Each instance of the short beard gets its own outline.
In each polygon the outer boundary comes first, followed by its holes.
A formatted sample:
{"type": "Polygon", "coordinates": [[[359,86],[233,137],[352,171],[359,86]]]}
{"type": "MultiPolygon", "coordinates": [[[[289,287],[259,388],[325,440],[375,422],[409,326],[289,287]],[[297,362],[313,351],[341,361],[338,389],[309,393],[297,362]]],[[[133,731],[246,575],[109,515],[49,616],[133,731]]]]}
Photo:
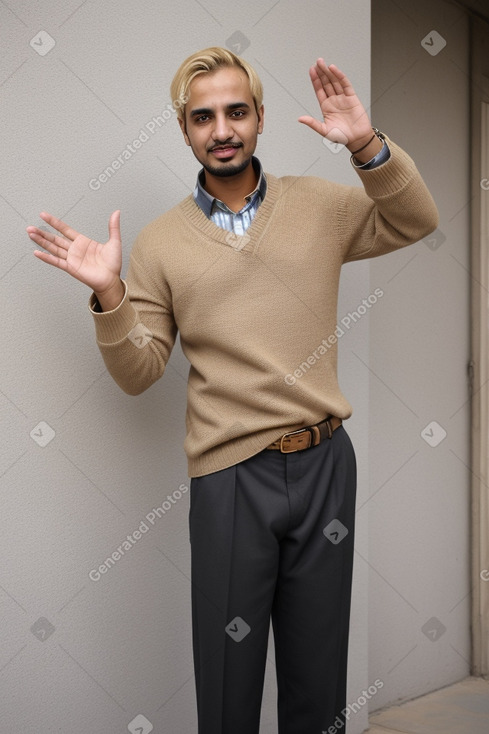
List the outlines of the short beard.
{"type": "Polygon", "coordinates": [[[218,168],[203,164],[204,170],[206,171],[215,177],[229,177],[237,175],[243,172],[247,168],[251,161],[251,157],[238,165],[231,164],[223,166],[218,168]]]}

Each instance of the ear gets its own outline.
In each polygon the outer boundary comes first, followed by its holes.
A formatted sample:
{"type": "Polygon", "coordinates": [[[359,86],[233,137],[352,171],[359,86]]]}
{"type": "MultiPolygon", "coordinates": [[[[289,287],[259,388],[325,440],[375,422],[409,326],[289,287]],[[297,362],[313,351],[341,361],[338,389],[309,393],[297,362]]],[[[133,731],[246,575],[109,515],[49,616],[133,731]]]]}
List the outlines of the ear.
{"type": "Polygon", "coordinates": [[[262,104],[258,111],[258,134],[261,134],[263,130],[264,126],[264,107],[262,104]]]}
{"type": "Polygon", "coordinates": [[[190,140],[187,134],[186,127],[185,114],[185,110],[184,113],[184,118],[182,119],[179,117],[177,118],[186,143],[189,147],[191,145],[190,140]]]}

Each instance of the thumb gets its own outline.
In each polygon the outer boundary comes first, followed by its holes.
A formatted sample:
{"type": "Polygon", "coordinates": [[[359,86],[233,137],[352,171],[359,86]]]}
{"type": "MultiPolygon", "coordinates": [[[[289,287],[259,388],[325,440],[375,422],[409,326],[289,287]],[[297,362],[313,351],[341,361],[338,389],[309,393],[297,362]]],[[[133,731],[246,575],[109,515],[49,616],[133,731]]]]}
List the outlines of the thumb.
{"type": "Polygon", "coordinates": [[[343,145],[347,145],[349,141],[348,135],[341,129],[337,127],[330,127],[312,117],[307,116],[298,117],[298,121],[306,125],[330,141],[336,143],[343,145]]]}
{"type": "Polygon", "coordinates": [[[108,227],[109,231],[109,239],[114,239],[119,241],[121,240],[120,231],[120,210],[116,210],[111,214],[108,227]]]}
{"type": "Polygon", "coordinates": [[[298,118],[298,122],[305,124],[319,134],[324,135],[322,128],[323,128],[322,124],[317,120],[311,116],[302,116],[298,118]]]}

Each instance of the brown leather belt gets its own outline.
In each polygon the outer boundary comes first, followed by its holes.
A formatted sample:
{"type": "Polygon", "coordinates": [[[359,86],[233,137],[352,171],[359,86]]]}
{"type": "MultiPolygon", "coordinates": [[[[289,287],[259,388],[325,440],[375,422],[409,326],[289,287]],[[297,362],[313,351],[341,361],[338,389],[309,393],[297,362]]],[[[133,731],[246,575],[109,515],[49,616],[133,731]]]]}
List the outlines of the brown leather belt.
{"type": "Polygon", "coordinates": [[[279,450],[283,453],[290,453],[304,450],[317,445],[323,440],[331,438],[334,431],[342,424],[342,420],[335,416],[330,416],[316,425],[309,426],[284,434],[278,439],[265,448],[279,450]]]}

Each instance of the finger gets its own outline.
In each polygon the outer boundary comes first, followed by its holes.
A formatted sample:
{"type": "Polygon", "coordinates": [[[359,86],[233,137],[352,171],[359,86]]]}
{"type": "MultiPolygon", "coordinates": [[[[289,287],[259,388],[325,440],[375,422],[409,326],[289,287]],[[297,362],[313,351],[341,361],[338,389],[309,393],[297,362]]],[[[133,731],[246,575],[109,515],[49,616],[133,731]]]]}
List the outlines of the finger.
{"type": "Polygon", "coordinates": [[[320,105],[326,100],[328,96],[325,90],[322,82],[318,74],[316,67],[312,66],[309,71],[309,73],[313,86],[316,96],[320,105]]]}
{"type": "Polygon", "coordinates": [[[344,93],[344,89],[340,80],[322,58],[318,58],[316,65],[318,76],[321,81],[328,96],[339,95],[344,93]]]}
{"type": "Polygon", "coordinates": [[[342,85],[345,94],[349,96],[355,95],[355,91],[353,86],[351,82],[347,76],[337,67],[332,64],[329,67],[330,71],[331,69],[335,75],[339,80],[342,85]]]}
{"type": "Polygon", "coordinates": [[[329,96],[333,96],[335,92],[334,88],[330,82],[328,73],[326,75],[324,71],[317,63],[311,68],[310,73],[311,79],[320,104],[323,99],[327,99],[329,96]]]}
{"type": "Polygon", "coordinates": [[[40,217],[56,230],[62,233],[66,237],[71,240],[74,240],[80,234],[74,230],[67,224],[61,220],[46,212],[41,212],[40,217]]]}
{"type": "Polygon", "coordinates": [[[62,259],[48,252],[46,252],[35,250],[33,253],[35,257],[41,260],[46,263],[63,270],[67,271],[67,263],[65,259],[62,259]]]}
{"type": "Polygon", "coordinates": [[[109,239],[113,239],[120,242],[121,238],[120,233],[120,209],[111,214],[108,227],[109,229],[109,239]]]}
{"type": "Polygon", "coordinates": [[[33,227],[28,227],[27,230],[29,237],[40,246],[54,254],[65,259],[66,259],[68,249],[71,243],[56,235],[33,227]]]}
{"type": "Polygon", "coordinates": [[[318,65],[321,61],[321,68],[327,75],[336,90],[342,90],[337,93],[343,93],[348,96],[354,95],[355,93],[353,86],[347,76],[334,64],[326,65],[323,59],[318,59],[318,65]]]}

